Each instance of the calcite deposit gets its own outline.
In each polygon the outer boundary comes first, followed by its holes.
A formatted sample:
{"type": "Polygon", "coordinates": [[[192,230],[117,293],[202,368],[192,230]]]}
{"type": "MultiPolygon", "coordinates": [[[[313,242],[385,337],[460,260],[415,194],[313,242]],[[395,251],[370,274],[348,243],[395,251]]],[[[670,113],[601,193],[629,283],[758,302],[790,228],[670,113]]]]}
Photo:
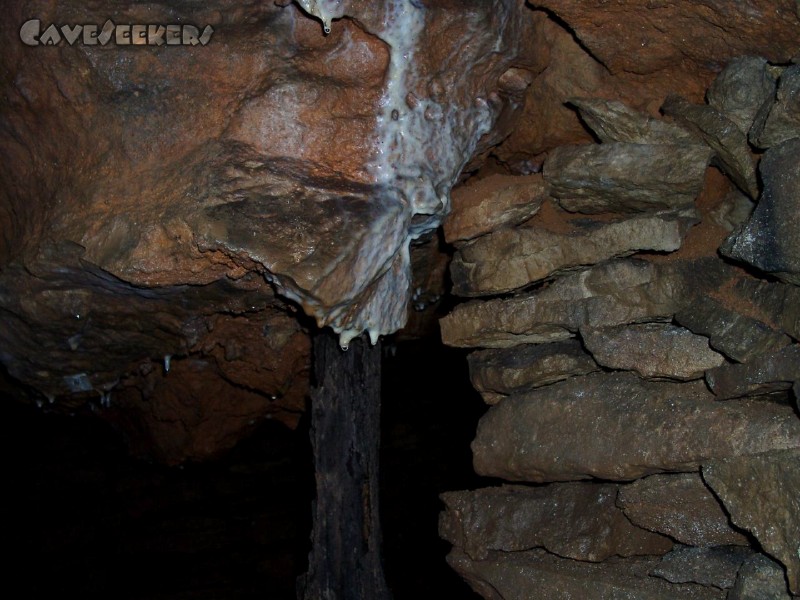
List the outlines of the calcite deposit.
{"type": "Polygon", "coordinates": [[[412,293],[411,242],[435,230],[450,207],[450,191],[467,163],[506,136],[530,79],[519,55],[529,51],[530,10],[511,0],[467,3],[271,2],[243,4],[230,1],[176,5],[112,1],[97,3],[9,3],[2,28],[4,104],[1,142],[0,273],[0,357],[10,375],[55,409],[94,405],[104,415],[111,404],[118,424],[138,423],[144,430],[127,432],[163,446],[151,454],[171,462],[208,456],[235,442],[251,424],[269,415],[295,424],[307,389],[309,322],[297,319],[298,309],[339,333],[342,345],[367,330],[373,341],[404,326],[412,293]],[[136,24],[179,23],[203,33],[203,42],[169,35],[168,43],[129,41],[120,31],[138,31],[136,24]],[[230,405],[236,426],[214,418],[214,434],[198,434],[197,417],[230,405]],[[73,23],[96,24],[98,39],[51,34],[73,23]],[[259,337],[217,328],[219,315],[230,315],[259,337]]]}

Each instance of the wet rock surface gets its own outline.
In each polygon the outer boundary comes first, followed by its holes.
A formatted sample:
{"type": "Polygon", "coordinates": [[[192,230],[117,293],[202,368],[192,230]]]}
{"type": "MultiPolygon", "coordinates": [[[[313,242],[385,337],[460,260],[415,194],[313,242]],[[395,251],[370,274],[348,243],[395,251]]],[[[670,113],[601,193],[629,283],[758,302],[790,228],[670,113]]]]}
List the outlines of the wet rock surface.
{"type": "Polygon", "coordinates": [[[153,440],[164,447],[151,454],[171,462],[203,458],[225,450],[255,422],[270,415],[293,426],[306,399],[310,319],[298,320],[298,308],[347,339],[369,329],[374,336],[394,332],[405,323],[412,294],[410,240],[436,228],[449,208],[449,192],[465,164],[507,135],[525,91],[526,69],[508,70],[527,38],[527,10],[512,3],[426,6],[408,2],[391,7],[354,0],[338,4],[330,35],[324,35],[320,22],[291,2],[243,5],[228,1],[175,6],[111,1],[99,3],[10,3],[2,29],[5,68],[0,204],[0,294],[2,363],[38,399],[65,410],[92,403],[132,408],[132,412],[110,417],[146,446],[153,440]],[[20,41],[20,26],[34,15],[45,26],[78,23],[191,23],[214,30],[206,45],[67,44],[32,47],[20,41]],[[235,316],[249,325],[212,333],[219,315],[235,316]],[[174,375],[161,381],[157,373],[166,356],[174,360],[174,375]],[[212,415],[231,412],[230,425],[212,415]],[[263,331],[261,339],[243,332],[263,331]]]}
{"type": "MultiPolygon", "coordinates": [[[[795,1],[660,3],[561,0],[367,3],[362,0],[260,3],[13,2],[0,25],[3,70],[0,155],[0,360],[25,401],[49,411],[93,413],[117,426],[136,455],[171,464],[216,457],[270,418],[295,427],[306,404],[310,335],[316,325],[332,325],[346,340],[359,332],[390,333],[409,320],[406,339],[440,328],[447,344],[478,350],[469,358],[474,384],[492,407],[482,419],[474,454],[478,469],[528,483],[567,481],[524,489],[538,500],[487,505],[493,491],[450,496],[454,506],[469,507],[470,527],[453,512],[451,534],[472,539],[471,556],[455,549],[450,562],[487,598],[555,597],[786,597],[798,574],[792,551],[794,475],[775,457],[798,444],[796,342],[800,337],[800,292],[797,261],[798,11],[795,1]],[[189,47],[25,46],[19,26],[34,15],[44,23],[194,23],[215,28],[210,44],[189,47]],[[613,554],[636,550],[620,537],[597,534],[607,525],[635,540],[675,539],[692,547],[663,559],[667,546],[640,544],[656,555],[621,559],[613,554]],[[710,567],[733,544],[757,554],[745,561],[732,585],[731,569],[697,569],[698,556],[710,567]],[[502,521],[509,515],[540,516],[542,540],[502,521]],[[535,510],[556,503],[572,528],[535,510]],[[693,342],[676,349],[663,341],[666,330],[693,342]],[[591,563],[555,556],[556,551],[601,562],[591,563]],[[716,480],[715,497],[697,475],[716,480]],[[595,477],[620,482],[575,481],[595,477]]],[[[221,537],[242,524],[211,520],[207,534],[221,537]]],[[[414,557],[425,539],[390,551],[414,557]]],[[[440,394],[460,396],[447,381],[440,394]]]]}

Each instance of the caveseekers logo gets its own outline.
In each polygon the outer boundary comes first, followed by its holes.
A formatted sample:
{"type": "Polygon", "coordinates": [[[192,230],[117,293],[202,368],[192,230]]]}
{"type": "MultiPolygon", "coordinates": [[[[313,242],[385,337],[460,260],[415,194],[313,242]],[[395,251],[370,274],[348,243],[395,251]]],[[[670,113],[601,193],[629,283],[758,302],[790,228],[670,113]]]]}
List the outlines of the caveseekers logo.
{"type": "Polygon", "coordinates": [[[32,19],[25,22],[20,29],[20,40],[28,46],[57,46],[65,43],[71,46],[77,43],[89,46],[113,44],[120,46],[192,46],[208,44],[214,31],[209,24],[201,30],[194,25],[182,24],[153,25],[133,24],[116,24],[109,18],[101,28],[97,24],[60,25],[51,24],[42,30],[42,25],[40,19],[32,19]]]}

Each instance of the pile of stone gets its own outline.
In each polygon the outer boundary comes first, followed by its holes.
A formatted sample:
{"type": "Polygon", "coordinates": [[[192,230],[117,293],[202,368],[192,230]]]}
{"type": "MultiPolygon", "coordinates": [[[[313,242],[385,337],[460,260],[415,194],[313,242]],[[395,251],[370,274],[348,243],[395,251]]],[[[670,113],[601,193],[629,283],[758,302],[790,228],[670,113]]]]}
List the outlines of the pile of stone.
{"type": "Polygon", "coordinates": [[[491,407],[480,420],[472,447],[476,472],[514,483],[497,487],[445,493],[439,534],[454,545],[448,562],[485,598],[512,600],[527,598],[755,599],[800,596],[800,417],[800,227],[800,66],[776,67],[755,56],[733,60],[710,87],[705,106],[670,96],[662,107],[667,119],[654,119],[608,99],[574,99],[572,103],[600,143],[558,148],[547,157],[541,176],[489,176],[454,192],[454,212],[445,225],[445,238],[457,248],[451,269],[454,293],[470,298],[441,321],[442,337],[447,345],[477,349],[468,357],[472,383],[491,407]]]}

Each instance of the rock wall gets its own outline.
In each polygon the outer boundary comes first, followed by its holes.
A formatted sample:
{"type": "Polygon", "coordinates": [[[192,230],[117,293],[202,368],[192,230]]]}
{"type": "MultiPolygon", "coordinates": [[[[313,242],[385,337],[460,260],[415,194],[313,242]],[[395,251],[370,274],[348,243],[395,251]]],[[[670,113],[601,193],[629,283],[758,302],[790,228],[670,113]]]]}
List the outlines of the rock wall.
{"type": "MultiPolygon", "coordinates": [[[[800,94],[796,85],[800,65],[773,64],[763,57],[732,58],[711,84],[704,101],[668,94],[657,119],[613,97],[567,98],[596,139],[595,143],[563,145],[548,151],[541,174],[515,177],[492,175],[471,181],[454,193],[454,211],[445,224],[444,233],[456,249],[450,270],[454,292],[466,299],[441,320],[442,338],[447,345],[477,349],[468,356],[472,383],[491,407],[480,420],[472,447],[476,473],[514,483],[445,494],[439,534],[454,545],[447,561],[486,599],[559,598],[725,598],[737,600],[800,596],[800,297],[800,221],[800,94]]],[[[585,3],[553,2],[553,9],[612,71],[647,73],[674,63],[626,63],[625,46],[617,48],[602,33],[630,2],[586,12],[585,3]]],[[[713,42],[697,52],[715,53],[713,42]]],[[[668,2],[654,13],[674,11],[668,2]]],[[[625,25],[637,32],[639,21],[625,25]]]]}

